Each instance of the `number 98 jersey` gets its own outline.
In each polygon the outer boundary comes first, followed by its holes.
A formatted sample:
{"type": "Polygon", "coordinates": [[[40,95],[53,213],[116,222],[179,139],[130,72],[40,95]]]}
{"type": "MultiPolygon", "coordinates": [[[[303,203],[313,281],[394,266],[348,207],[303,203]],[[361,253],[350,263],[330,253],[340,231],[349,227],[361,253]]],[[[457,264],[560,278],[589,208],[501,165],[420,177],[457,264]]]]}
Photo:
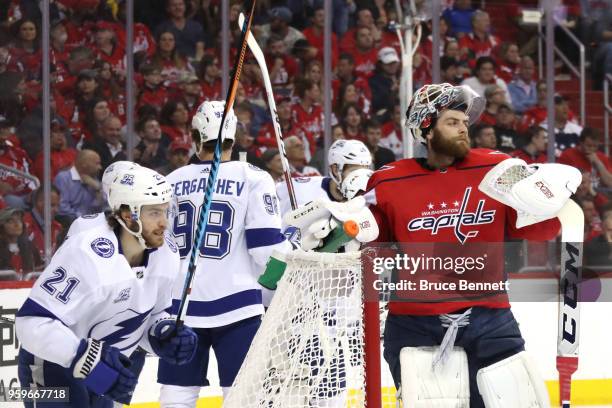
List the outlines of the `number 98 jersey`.
{"type": "MultiPolygon", "coordinates": [[[[235,161],[221,162],[213,192],[211,205],[208,217],[206,231],[198,251],[198,263],[184,322],[191,327],[219,327],[263,313],[261,286],[256,282],[273,250],[287,252],[292,248],[281,233],[281,220],[274,182],[268,173],[248,163],[235,161]]],[[[177,311],[186,273],[196,237],[197,223],[202,210],[207,181],[211,166],[211,161],[199,161],[173,171],[166,179],[173,185],[173,191],[178,203],[178,212],[173,225],[173,233],[181,258],[180,277],[173,287],[173,313],[177,311]]]]}

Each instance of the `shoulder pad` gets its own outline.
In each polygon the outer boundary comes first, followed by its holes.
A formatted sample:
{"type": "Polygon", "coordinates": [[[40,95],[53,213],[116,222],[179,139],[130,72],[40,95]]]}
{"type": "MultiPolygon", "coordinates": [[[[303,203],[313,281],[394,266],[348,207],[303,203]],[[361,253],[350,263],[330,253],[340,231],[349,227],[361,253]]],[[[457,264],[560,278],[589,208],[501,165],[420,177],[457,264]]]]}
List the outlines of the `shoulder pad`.
{"type": "Polygon", "coordinates": [[[250,163],[247,163],[249,168],[255,171],[264,172],[262,171],[265,171],[260,168],[250,163]]]}

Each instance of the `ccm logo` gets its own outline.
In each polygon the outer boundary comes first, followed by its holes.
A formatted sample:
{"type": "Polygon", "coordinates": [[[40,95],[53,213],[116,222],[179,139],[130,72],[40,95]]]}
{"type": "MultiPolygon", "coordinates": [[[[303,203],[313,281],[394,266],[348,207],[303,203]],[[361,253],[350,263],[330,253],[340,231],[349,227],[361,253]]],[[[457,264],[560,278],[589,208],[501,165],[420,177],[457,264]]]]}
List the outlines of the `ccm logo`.
{"type": "Polygon", "coordinates": [[[535,184],[544,195],[548,198],[553,198],[554,196],[547,186],[543,183],[544,182],[539,181],[535,183],[535,184]]]}

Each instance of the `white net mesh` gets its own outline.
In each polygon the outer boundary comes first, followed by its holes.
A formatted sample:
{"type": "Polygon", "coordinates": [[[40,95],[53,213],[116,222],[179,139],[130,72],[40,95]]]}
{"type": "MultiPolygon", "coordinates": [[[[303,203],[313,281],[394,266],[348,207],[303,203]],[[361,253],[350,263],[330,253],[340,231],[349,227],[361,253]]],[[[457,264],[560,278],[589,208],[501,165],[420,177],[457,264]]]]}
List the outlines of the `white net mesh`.
{"type": "Polygon", "coordinates": [[[225,408],[263,407],[267,408],[318,407],[365,407],[362,301],[362,277],[359,253],[327,254],[297,252],[290,255],[287,267],[252,345],[230,392],[224,403],[225,408]]]}

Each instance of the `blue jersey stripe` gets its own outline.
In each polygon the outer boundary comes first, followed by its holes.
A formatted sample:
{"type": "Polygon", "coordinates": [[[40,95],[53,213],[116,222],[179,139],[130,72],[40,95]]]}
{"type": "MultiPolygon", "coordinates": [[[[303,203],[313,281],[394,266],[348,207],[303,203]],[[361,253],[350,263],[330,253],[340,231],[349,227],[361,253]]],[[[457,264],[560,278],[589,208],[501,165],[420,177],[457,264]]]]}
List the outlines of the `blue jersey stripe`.
{"type": "Polygon", "coordinates": [[[53,313],[30,298],[27,298],[22,306],[17,313],[15,317],[24,317],[31,316],[40,317],[44,317],[60,321],[63,325],[68,326],[53,313]]]}
{"type": "MultiPolygon", "coordinates": [[[[260,289],[251,289],[236,293],[211,301],[205,301],[189,300],[186,315],[197,317],[212,317],[226,313],[248,306],[262,304],[262,294],[260,289]]],[[[180,301],[173,298],[172,315],[177,313],[180,301]]]]}
{"type": "Polygon", "coordinates": [[[284,236],[279,229],[273,228],[255,228],[253,229],[247,229],[245,233],[247,245],[247,249],[251,249],[266,246],[274,245],[279,243],[285,240],[284,236]]]}

